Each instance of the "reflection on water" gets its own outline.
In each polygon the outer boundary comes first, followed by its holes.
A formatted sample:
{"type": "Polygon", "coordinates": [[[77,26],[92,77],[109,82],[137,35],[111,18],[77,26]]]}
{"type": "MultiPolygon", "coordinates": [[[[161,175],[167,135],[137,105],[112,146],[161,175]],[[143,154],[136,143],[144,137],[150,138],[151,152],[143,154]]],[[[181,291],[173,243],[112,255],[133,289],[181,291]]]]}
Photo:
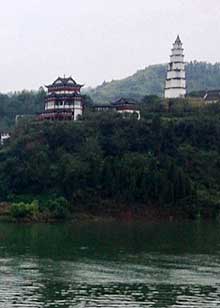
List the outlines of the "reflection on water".
{"type": "Polygon", "coordinates": [[[155,225],[147,226],[141,223],[135,224],[95,223],[97,224],[65,225],[55,225],[51,226],[39,225],[29,226],[0,224],[0,307],[125,307],[132,308],[141,307],[205,307],[210,308],[220,306],[220,226],[213,224],[181,224],[155,225]]]}

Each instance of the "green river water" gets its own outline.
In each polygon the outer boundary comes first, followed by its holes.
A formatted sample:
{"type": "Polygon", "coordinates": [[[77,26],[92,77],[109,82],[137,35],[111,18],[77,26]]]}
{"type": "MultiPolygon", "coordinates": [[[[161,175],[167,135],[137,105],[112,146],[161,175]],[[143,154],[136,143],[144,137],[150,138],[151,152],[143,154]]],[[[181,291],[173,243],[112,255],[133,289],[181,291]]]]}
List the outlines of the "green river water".
{"type": "Polygon", "coordinates": [[[220,225],[213,223],[152,224],[140,223],[99,222],[98,223],[86,223],[51,225],[32,225],[0,224],[0,307],[8,308],[15,307],[81,307],[126,307],[130,308],[143,307],[175,307],[206,308],[220,307],[220,225]]]}

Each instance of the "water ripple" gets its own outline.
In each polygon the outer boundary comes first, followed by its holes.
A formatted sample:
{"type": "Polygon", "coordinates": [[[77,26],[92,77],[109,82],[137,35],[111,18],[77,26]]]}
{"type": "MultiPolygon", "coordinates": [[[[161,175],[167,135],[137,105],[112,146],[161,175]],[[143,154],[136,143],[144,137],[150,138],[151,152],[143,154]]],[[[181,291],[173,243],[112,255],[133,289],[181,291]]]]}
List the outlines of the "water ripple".
{"type": "Polygon", "coordinates": [[[130,308],[151,307],[167,307],[178,308],[195,307],[210,308],[220,306],[220,286],[219,265],[216,259],[209,257],[209,265],[208,265],[206,256],[197,256],[198,265],[195,256],[186,256],[182,257],[170,256],[168,261],[168,256],[152,256],[150,254],[146,260],[146,265],[115,262],[96,262],[89,260],[84,260],[84,262],[72,262],[54,261],[47,259],[42,260],[26,258],[0,259],[0,307],[8,308],[15,307],[27,307],[31,308],[42,307],[85,307],[89,308],[102,307],[126,307],[130,308]],[[164,263],[168,262],[170,265],[165,268],[164,263]],[[151,259],[151,266],[149,266],[149,259],[151,259]],[[192,262],[188,262],[191,258],[192,262]],[[175,266],[177,262],[179,266],[175,266]]]}

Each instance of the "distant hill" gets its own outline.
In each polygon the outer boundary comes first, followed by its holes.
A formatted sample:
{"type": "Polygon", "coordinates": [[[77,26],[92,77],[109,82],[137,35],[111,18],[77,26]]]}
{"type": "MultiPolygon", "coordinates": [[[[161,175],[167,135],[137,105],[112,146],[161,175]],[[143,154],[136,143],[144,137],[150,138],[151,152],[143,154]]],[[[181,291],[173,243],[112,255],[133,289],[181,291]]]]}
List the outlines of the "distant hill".
{"type": "MultiPolygon", "coordinates": [[[[95,103],[107,103],[122,97],[140,100],[143,96],[150,95],[155,95],[162,96],[166,75],[167,64],[161,64],[159,65],[153,65],[138,71],[133,75],[124,79],[110,82],[106,82],[94,89],[87,89],[86,94],[90,96],[95,103]]],[[[25,91],[6,94],[0,94],[0,131],[7,131],[14,126],[16,115],[33,115],[40,112],[44,109],[44,98],[46,93],[42,88],[38,91],[25,91]]],[[[187,78],[188,92],[205,90],[220,89],[220,63],[212,64],[201,62],[192,62],[187,64],[186,68],[187,74],[187,78]]],[[[86,103],[91,104],[90,98],[85,96],[86,103]]]]}
{"type": "MultiPolygon", "coordinates": [[[[145,69],[137,71],[134,75],[121,80],[114,80],[110,82],[106,82],[94,89],[88,90],[87,94],[92,98],[95,103],[106,103],[121,97],[128,97],[136,99],[139,99],[146,95],[155,95],[162,96],[165,82],[167,65],[165,64],[147,66],[145,69]]],[[[198,62],[194,61],[187,64],[186,67],[188,93],[194,91],[218,89],[220,88],[220,63],[212,64],[204,62],[198,62]]]]}

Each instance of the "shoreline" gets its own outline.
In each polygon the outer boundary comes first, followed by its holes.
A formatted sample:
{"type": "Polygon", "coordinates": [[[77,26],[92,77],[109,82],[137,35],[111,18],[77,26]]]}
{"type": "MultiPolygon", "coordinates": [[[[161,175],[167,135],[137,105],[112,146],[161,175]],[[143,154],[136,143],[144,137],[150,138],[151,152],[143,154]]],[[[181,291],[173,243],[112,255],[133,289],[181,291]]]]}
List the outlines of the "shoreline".
{"type": "Polygon", "coordinates": [[[148,223],[166,223],[190,221],[214,221],[219,220],[219,217],[213,217],[209,214],[205,216],[197,215],[193,215],[182,210],[178,209],[171,209],[167,208],[157,207],[150,206],[146,209],[138,211],[126,210],[110,210],[105,212],[101,211],[85,211],[79,210],[69,214],[66,218],[58,218],[54,217],[49,213],[41,213],[35,216],[31,217],[30,216],[19,218],[15,218],[10,215],[10,211],[11,205],[8,203],[2,203],[0,206],[0,223],[19,223],[34,224],[41,223],[45,224],[64,223],[71,222],[69,223],[88,222],[133,222],[140,221],[148,223]]]}
{"type": "Polygon", "coordinates": [[[45,224],[64,223],[69,222],[73,223],[80,222],[100,222],[100,221],[130,222],[141,221],[147,223],[162,223],[192,221],[220,221],[220,211],[213,212],[213,209],[208,207],[197,209],[197,211],[189,210],[179,207],[168,207],[156,205],[136,204],[132,205],[116,203],[108,201],[107,203],[100,203],[99,202],[91,208],[78,204],[75,211],[68,210],[67,215],[62,217],[55,216],[55,214],[51,211],[43,211],[41,210],[31,215],[16,217],[11,214],[12,203],[6,202],[0,202],[0,222],[15,223],[23,223],[30,224],[41,223],[45,224]],[[105,207],[102,206],[105,204],[105,207]]]}

